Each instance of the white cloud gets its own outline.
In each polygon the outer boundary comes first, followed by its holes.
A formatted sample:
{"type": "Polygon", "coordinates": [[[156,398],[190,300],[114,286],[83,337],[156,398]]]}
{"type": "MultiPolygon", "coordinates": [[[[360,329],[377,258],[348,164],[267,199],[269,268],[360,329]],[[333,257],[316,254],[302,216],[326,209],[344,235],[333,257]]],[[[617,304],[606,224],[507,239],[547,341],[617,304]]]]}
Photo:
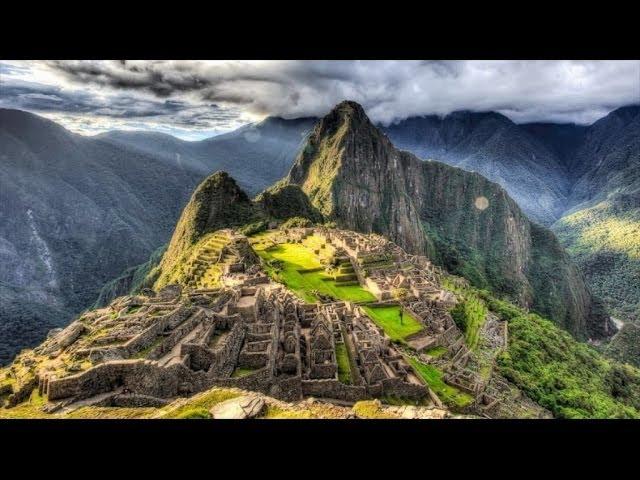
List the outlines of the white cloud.
{"type": "MultiPolygon", "coordinates": [[[[261,61],[257,62],[243,61],[64,61],[60,62],[0,62],[0,87],[4,84],[8,93],[14,85],[22,82],[23,88],[17,94],[29,96],[22,107],[55,115],[58,107],[68,117],[73,116],[74,99],[78,99],[76,114],[100,126],[156,123],[193,132],[229,129],[267,115],[292,117],[322,115],[342,100],[348,99],[360,102],[373,120],[388,123],[414,115],[446,114],[456,110],[499,111],[517,122],[548,121],[589,124],[618,107],[640,102],[640,61],[261,61]],[[64,100],[57,103],[53,96],[64,100]],[[24,84],[34,87],[26,90],[24,84]]],[[[19,99],[0,98],[0,104],[20,106],[19,99]]]]}

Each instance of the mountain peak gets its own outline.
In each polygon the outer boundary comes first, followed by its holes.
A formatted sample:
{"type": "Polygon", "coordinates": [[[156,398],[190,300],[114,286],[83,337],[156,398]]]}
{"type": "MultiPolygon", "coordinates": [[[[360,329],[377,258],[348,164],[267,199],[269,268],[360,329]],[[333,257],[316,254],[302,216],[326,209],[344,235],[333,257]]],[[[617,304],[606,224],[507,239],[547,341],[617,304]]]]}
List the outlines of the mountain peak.
{"type": "Polygon", "coordinates": [[[252,204],[245,192],[240,189],[236,182],[227,172],[219,171],[206,178],[195,190],[179,219],[166,252],[163,257],[160,267],[162,274],[158,281],[166,284],[194,245],[208,233],[232,226],[246,224],[253,214],[252,204]]]}
{"type": "Polygon", "coordinates": [[[348,100],[345,100],[334,107],[324,118],[329,121],[336,119],[342,122],[349,121],[355,124],[367,123],[371,123],[362,106],[356,102],[348,100]]]}

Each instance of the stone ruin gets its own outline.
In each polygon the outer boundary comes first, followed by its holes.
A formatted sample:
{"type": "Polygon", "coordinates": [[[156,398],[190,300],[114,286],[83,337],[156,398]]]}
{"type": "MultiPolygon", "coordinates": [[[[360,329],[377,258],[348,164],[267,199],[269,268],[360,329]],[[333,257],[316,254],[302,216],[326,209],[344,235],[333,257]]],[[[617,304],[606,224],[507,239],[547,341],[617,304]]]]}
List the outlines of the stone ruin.
{"type": "MultiPolygon", "coordinates": [[[[411,256],[381,236],[322,229],[291,229],[278,233],[278,242],[302,242],[313,233],[335,249],[335,261],[345,282],[355,282],[367,287],[384,304],[399,304],[424,326],[422,331],[408,338],[406,346],[394,344],[358,304],[333,300],[309,305],[265,274],[245,237],[227,234],[221,251],[229,258],[217,288],[203,288],[199,282],[168,286],[159,291],[118,298],[106,308],[89,312],[63,330],[57,332],[34,351],[37,355],[64,360],[63,368],[46,367],[35,372],[38,389],[60,407],[84,399],[104,402],[107,396],[124,405],[159,405],[178,396],[188,396],[215,386],[235,387],[260,392],[289,402],[309,396],[348,402],[379,397],[440,401],[406,361],[406,353],[444,369],[446,382],[477,397],[476,407],[489,411],[502,398],[466,366],[473,357],[447,309],[456,298],[438,287],[441,272],[423,257],[411,256]],[[433,347],[443,347],[447,352],[437,360],[424,353],[433,347]],[[403,298],[393,297],[395,288],[407,292],[403,298]]],[[[14,393],[14,403],[20,399],[19,391],[14,393]]]]}

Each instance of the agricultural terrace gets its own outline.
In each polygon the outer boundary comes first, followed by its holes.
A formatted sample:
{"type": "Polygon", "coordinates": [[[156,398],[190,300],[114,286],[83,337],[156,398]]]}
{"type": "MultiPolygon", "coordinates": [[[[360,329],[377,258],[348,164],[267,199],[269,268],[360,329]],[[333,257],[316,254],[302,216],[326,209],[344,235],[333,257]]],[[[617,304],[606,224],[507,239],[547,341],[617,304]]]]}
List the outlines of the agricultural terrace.
{"type": "Polygon", "coordinates": [[[255,252],[266,261],[265,270],[273,279],[282,283],[307,302],[314,303],[320,300],[318,294],[325,295],[337,300],[360,302],[376,301],[375,296],[358,284],[354,285],[342,285],[335,281],[335,275],[326,271],[322,261],[327,262],[333,253],[327,248],[320,248],[321,239],[313,234],[302,243],[285,243],[274,245],[269,236],[263,234],[252,237],[252,244],[255,252]]]}

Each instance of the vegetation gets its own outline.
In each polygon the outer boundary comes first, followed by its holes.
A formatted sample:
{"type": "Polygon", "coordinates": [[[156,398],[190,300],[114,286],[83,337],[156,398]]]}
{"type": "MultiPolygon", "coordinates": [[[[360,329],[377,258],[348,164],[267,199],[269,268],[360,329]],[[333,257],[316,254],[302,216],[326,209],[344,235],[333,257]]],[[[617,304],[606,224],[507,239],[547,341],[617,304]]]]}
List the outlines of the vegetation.
{"type": "Polygon", "coordinates": [[[451,314],[456,324],[464,333],[465,337],[465,341],[468,347],[473,350],[477,349],[479,338],[479,332],[486,319],[488,311],[484,301],[472,293],[470,293],[451,310],[451,314]]]}
{"type": "Polygon", "coordinates": [[[302,217],[292,217],[285,221],[279,228],[285,229],[292,228],[303,228],[312,226],[313,222],[306,218],[302,217]]]}
{"type": "Polygon", "coordinates": [[[310,410],[305,410],[287,409],[272,405],[267,405],[266,413],[263,418],[268,419],[307,419],[314,418],[310,410]]]}
{"type": "Polygon", "coordinates": [[[139,419],[151,417],[158,410],[155,408],[126,407],[104,407],[88,406],[86,407],[82,407],[64,416],[64,418],[85,419],[139,419]]]}
{"type": "Polygon", "coordinates": [[[160,288],[179,279],[188,260],[198,248],[203,246],[206,238],[218,230],[225,228],[238,227],[257,222],[263,219],[263,214],[257,210],[247,196],[237,185],[234,179],[225,172],[218,172],[208,177],[197,187],[183,211],[177,224],[172,238],[160,264],[160,272],[154,288],[160,288]]]}
{"type": "Polygon", "coordinates": [[[358,401],[353,407],[353,411],[355,412],[356,416],[360,418],[375,419],[386,419],[397,418],[396,416],[389,413],[385,413],[382,409],[381,402],[374,400],[358,401]]]}
{"type": "Polygon", "coordinates": [[[251,367],[237,367],[233,372],[231,376],[234,378],[239,378],[250,375],[256,371],[256,369],[251,367]]]}
{"type": "Polygon", "coordinates": [[[166,244],[153,251],[148,261],[140,265],[132,267],[126,270],[121,275],[105,284],[100,291],[98,298],[92,308],[100,308],[109,304],[111,301],[119,296],[138,291],[139,289],[152,286],[159,272],[158,266],[166,249],[166,244]]]}
{"type": "Polygon", "coordinates": [[[614,316],[622,319],[634,321],[640,318],[640,209],[625,205],[619,205],[623,200],[605,201],[591,208],[584,209],[563,218],[554,225],[554,230],[572,258],[584,273],[592,290],[605,304],[614,316]]]}
{"type": "Polygon", "coordinates": [[[185,400],[179,400],[160,410],[159,418],[203,418],[201,417],[195,417],[192,415],[199,415],[204,411],[208,413],[211,408],[217,404],[237,397],[241,395],[239,392],[226,389],[214,388],[185,400]]]}
{"type": "Polygon", "coordinates": [[[430,356],[433,357],[437,358],[445,354],[448,350],[444,347],[440,346],[436,346],[426,350],[423,352],[430,356]]]}
{"type": "Polygon", "coordinates": [[[338,375],[339,381],[345,384],[352,384],[351,375],[350,359],[345,343],[337,343],[336,346],[336,355],[338,367],[338,375]]]}
{"type": "Polygon", "coordinates": [[[238,229],[239,233],[247,236],[251,236],[264,231],[268,228],[268,222],[265,220],[259,220],[259,221],[247,224],[243,226],[238,229]]]}
{"type": "Polygon", "coordinates": [[[567,332],[550,321],[536,314],[525,311],[507,301],[495,298],[491,293],[447,281],[447,287],[453,288],[467,296],[474,296],[483,301],[487,308],[503,320],[508,321],[509,333],[509,342],[506,350],[497,357],[497,370],[540,405],[550,410],[554,416],[562,418],[640,418],[640,370],[608,359],[591,346],[576,340],[567,332]]]}
{"type": "Polygon", "coordinates": [[[608,356],[621,362],[628,363],[640,368],[640,325],[628,322],[623,325],[621,329],[604,349],[604,353],[608,356]]]}
{"type": "Polygon", "coordinates": [[[421,331],[423,328],[422,324],[407,312],[403,312],[402,321],[400,317],[401,307],[397,306],[365,306],[363,307],[368,316],[379,326],[383,329],[388,336],[393,340],[403,342],[409,336],[421,331]]]}
{"type": "Polygon", "coordinates": [[[176,418],[181,419],[209,419],[212,417],[207,409],[200,407],[185,410],[176,416],[176,418]]]}
{"type": "Polygon", "coordinates": [[[294,217],[301,219],[305,219],[312,223],[320,223],[322,220],[322,216],[312,205],[308,198],[300,188],[299,186],[289,184],[283,179],[256,197],[256,202],[267,215],[276,219],[288,219],[294,217]]]}
{"type": "Polygon", "coordinates": [[[276,280],[283,283],[307,302],[313,303],[319,300],[318,294],[329,296],[336,299],[358,302],[375,300],[374,296],[359,285],[338,285],[333,278],[325,272],[318,258],[309,247],[301,244],[281,244],[270,248],[255,248],[257,254],[266,261],[265,269],[270,276],[276,280]],[[273,263],[274,259],[282,263],[273,263]]]}
{"type": "Polygon", "coordinates": [[[443,372],[431,365],[423,363],[411,357],[406,357],[409,362],[414,369],[436,394],[437,396],[451,408],[462,408],[467,406],[473,402],[473,398],[471,395],[461,391],[456,388],[445,383],[443,379],[443,372]]]}

